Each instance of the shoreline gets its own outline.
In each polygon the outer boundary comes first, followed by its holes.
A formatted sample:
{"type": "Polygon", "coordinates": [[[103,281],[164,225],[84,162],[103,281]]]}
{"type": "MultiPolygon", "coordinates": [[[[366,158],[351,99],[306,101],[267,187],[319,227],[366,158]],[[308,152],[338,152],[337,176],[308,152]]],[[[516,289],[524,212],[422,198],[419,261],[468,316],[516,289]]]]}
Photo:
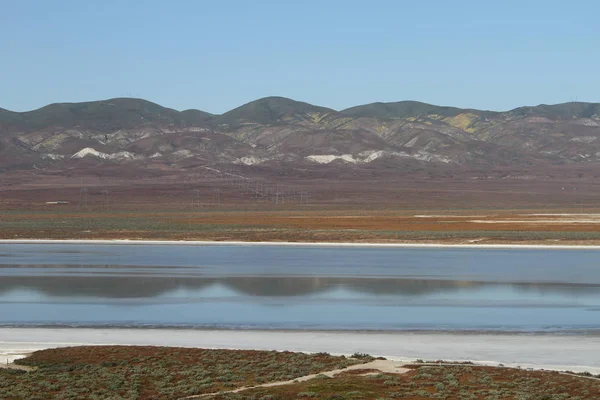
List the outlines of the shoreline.
{"type": "Polygon", "coordinates": [[[147,329],[61,328],[0,328],[0,361],[5,363],[9,354],[15,359],[35,351],[49,348],[90,345],[127,345],[164,346],[217,349],[295,351],[309,353],[326,352],[336,355],[348,355],[358,352],[384,357],[394,361],[413,362],[419,359],[463,362],[468,361],[482,365],[500,366],[565,371],[600,373],[600,361],[594,356],[600,352],[600,337],[579,335],[561,336],[550,336],[498,334],[430,333],[400,332],[396,333],[295,331],[250,331],[147,329]]]}
{"type": "Polygon", "coordinates": [[[600,250],[600,245],[528,244],[454,244],[432,243],[383,243],[351,242],[279,242],[267,241],[263,242],[239,241],[196,241],[174,240],[146,240],[124,239],[0,239],[0,244],[23,245],[65,244],[76,245],[169,245],[192,246],[275,246],[322,247],[344,247],[383,248],[451,248],[480,249],[521,249],[576,250],[600,250]]]}
{"type": "Polygon", "coordinates": [[[247,326],[205,325],[197,325],[187,324],[183,325],[169,324],[128,324],[108,323],[90,324],[24,323],[0,323],[0,333],[4,330],[59,330],[70,331],[81,330],[100,331],[104,330],[117,331],[143,332],[147,331],[166,332],[164,331],[183,332],[255,332],[269,334],[301,334],[305,333],[324,334],[388,335],[398,335],[459,336],[468,335],[478,337],[494,336],[501,337],[579,337],[600,338],[600,327],[588,328],[542,329],[512,329],[493,328],[453,329],[403,328],[399,329],[353,328],[283,327],[247,326]]]}

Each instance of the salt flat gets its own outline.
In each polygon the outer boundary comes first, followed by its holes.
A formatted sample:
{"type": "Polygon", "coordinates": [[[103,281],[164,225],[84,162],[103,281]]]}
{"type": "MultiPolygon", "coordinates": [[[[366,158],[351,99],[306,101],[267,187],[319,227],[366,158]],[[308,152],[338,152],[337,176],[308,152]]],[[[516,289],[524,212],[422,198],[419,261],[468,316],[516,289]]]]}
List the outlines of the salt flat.
{"type": "Polygon", "coordinates": [[[0,244],[71,244],[108,245],[168,245],[209,246],[294,246],[317,247],[371,247],[404,248],[453,248],[506,249],[574,249],[600,250],[600,245],[573,245],[545,244],[541,245],[535,244],[454,244],[430,243],[367,243],[345,242],[256,242],[234,241],[209,241],[175,240],[139,240],[117,239],[0,239],[0,244]]]}
{"type": "Polygon", "coordinates": [[[210,330],[143,329],[23,328],[0,328],[0,362],[17,358],[16,354],[24,354],[47,348],[81,345],[99,345],[103,344],[171,346],[228,349],[282,350],[308,352],[329,352],[333,354],[351,354],[355,352],[363,352],[400,361],[413,361],[417,359],[431,360],[474,361],[478,363],[540,369],[569,370],[577,372],[587,371],[600,374],[600,335],[552,335],[396,332],[392,333],[345,332],[210,330]]]}

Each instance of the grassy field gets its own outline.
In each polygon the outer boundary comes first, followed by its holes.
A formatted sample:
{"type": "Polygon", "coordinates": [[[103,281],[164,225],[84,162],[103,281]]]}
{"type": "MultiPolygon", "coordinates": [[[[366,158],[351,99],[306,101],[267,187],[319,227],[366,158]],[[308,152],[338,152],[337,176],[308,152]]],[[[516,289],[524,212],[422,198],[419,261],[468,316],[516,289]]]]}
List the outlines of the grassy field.
{"type": "Polygon", "coordinates": [[[359,242],[473,243],[572,244],[600,244],[600,215],[594,212],[579,214],[562,210],[525,210],[511,211],[501,210],[425,211],[387,210],[381,211],[347,210],[325,211],[310,210],[298,211],[268,211],[231,209],[227,210],[190,211],[186,212],[136,211],[86,212],[76,211],[6,211],[0,214],[0,239],[154,239],[177,240],[244,241],[359,242]]]}
{"type": "Polygon", "coordinates": [[[579,400],[600,398],[600,379],[545,371],[529,371],[518,369],[469,365],[433,365],[417,364],[406,366],[410,371],[402,374],[383,373],[357,365],[374,360],[368,355],[359,355],[355,358],[335,357],[325,353],[309,354],[286,352],[215,350],[179,348],[124,346],[89,346],[45,350],[36,352],[28,358],[19,360],[19,365],[31,367],[30,371],[0,369],[0,398],[6,400],[91,399],[101,400],[134,399],[176,399],[210,393],[209,399],[249,399],[262,400],[311,398],[316,399],[390,399],[399,398],[415,400],[434,399],[508,400],[579,400]],[[293,380],[308,375],[340,368],[345,369],[352,365],[359,369],[346,371],[332,377],[321,374],[311,379],[278,386],[245,389],[237,393],[227,393],[232,390],[274,382],[293,380]]]}

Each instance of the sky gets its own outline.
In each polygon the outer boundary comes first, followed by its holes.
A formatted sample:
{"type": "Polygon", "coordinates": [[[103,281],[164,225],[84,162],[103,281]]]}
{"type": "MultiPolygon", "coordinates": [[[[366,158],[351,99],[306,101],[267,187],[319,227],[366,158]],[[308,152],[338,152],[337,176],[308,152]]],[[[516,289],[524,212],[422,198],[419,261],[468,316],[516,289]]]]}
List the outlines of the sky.
{"type": "Polygon", "coordinates": [[[435,104],[505,111],[523,105],[552,104],[576,100],[600,103],[600,0],[505,0],[501,1],[439,0],[420,1],[390,0],[289,0],[0,0],[0,107],[16,111],[28,111],[54,102],[76,102],[122,97],[138,97],[180,110],[194,108],[218,114],[265,96],[283,96],[338,110],[365,103],[416,100],[435,104]]]}

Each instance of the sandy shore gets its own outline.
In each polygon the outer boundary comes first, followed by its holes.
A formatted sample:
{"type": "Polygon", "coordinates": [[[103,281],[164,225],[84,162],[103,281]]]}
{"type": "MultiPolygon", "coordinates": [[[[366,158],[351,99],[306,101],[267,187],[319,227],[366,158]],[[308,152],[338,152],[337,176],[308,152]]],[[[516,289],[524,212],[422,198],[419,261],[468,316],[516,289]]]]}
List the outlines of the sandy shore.
{"type": "Polygon", "coordinates": [[[547,245],[507,244],[476,244],[476,242],[469,244],[414,243],[389,243],[331,242],[255,242],[233,241],[187,241],[165,240],[135,240],[113,239],[90,240],[68,239],[0,239],[0,244],[71,244],[94,245],[178,245],[201,246],[294,246],[317,247],[376,247],[395,248],[468,248],[491,249],[559,249],[564,250],[568,249],[575,250],[579,249],[592,250],[600,250],[600,245],[569,245],[551,244],[547,245]]]}
{"type": "Polygon", "coordinates": [[[600,373],[600,336],[572,335],[486,334],[396,332],[390,333],[281,331],[266,331],[142,329],[24,328],[0,328],[0,362],[4,363],[36,350],[66,346],[104,344],[173,346],[211,348],[272,350],[283,350],[307,352],[329,352],[333,354],[351,354],[355,352],[363,352],[400,361],[413,361],[417,359],[432,360],[472,361],[493,365],[520,366],[525,368],[548,369],[600,373]]]}

